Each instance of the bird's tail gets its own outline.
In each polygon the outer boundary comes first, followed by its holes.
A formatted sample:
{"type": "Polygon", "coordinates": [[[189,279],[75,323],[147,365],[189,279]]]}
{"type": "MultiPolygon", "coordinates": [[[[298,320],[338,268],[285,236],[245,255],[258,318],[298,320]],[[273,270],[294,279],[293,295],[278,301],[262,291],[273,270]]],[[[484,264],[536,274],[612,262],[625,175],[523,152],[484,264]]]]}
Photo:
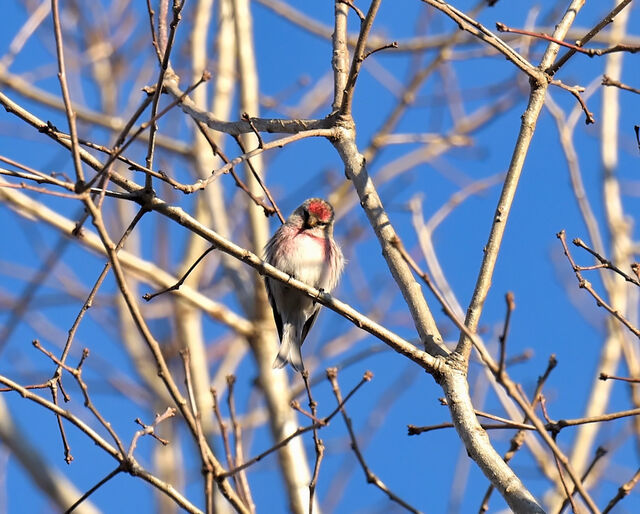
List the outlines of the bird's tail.
{"type": "Polygon", "coordinates": [[[282,340],[279,351],[273,364],[273,368],[284,368],[289,362],[295,370],[299,372],[305,371],[301,353],[301,343],[299,342],[294,325],[290,324],[285,324],[283,328],[282,340]]]}

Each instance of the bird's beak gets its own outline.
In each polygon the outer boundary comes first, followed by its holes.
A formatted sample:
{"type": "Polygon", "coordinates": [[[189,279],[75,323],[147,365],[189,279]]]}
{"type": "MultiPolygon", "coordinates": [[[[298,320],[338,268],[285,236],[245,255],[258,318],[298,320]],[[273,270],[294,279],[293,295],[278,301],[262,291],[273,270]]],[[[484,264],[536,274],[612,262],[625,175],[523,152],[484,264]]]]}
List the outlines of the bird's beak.
{"type": "Polygon", "coordinates": [[[307,225],[311,228],[315,227],[318,223],[318,218],[313,215],[309,214],[307,221],[307,225]]]}

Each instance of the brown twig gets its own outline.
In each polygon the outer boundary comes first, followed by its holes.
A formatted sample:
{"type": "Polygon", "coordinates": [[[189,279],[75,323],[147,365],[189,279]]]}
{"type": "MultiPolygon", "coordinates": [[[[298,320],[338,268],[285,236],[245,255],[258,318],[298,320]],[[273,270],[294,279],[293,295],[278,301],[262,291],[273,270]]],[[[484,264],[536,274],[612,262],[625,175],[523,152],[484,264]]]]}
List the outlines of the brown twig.
{"type": "Polygon", "coordinates": [[[355,5],[353,4],[352,0],[337,0],[338,3],[341,3],[346,5],[352,9],[356,13],[362,23],[365,21],[365,16],[363,12],[355,5]]]}
{"type": "MultiPolygon", "coordinates": [[[[630,4],[632,0],[622,0],[619,4],[614,7],[599,23],[584,36],[580,40],[576,41],[576,45],[582,47],[595,36],[605,27],[612,22],[615,17],[619,13],[628,5],[630,4]]],[[[552,75],[572,57],[577,51],[573,49],[569,49],[566,53],[559,58],[555,63],[546,70],[546,72],[552,75]]]]}
{"type": "Polygon", "coordinates": [[[609,379],[618,380],[627,382],[632,383],[640,383],[640,378],[623,377],[611,375],[604,373],[601,372],[599,375],[599,380],[601,380],[605,381],[609,379]]]}
{"type": "MultiPolygon", "coordinates": [[[[570,493],[564,474],[561,463],[558,459],[557,455],[554,454],[554,459],[558,473],[565,495],[565,500],[569,501],[572,507],[572,512],[577,513],[578,512],[576,504],[572,494],[570,493]]],[[[541,392],[539,395],[539,401],[544,418],[546,419],[548,423],[551,423],[551,419],[547,412],[546,403],[546,399],[541,392]]],[[[555,442],[558,433],[556,432],[552,432],[552,436],[555,442]]]]}
{"type": "MultiPolygon", "coordinates": [[[[532,431],[537,429],[532,425],[513,422],[506,419],[505,422],[497,423],[481,423],[480,426],[486,430],[494,430],[511,429],[532,431]]],[[[443,423],[425,426],[418,426],[410,424],[407,425],[407,435],[411,436],[446,428],[455,428],[452,422],[444,422],[443,423]]]]}
{"type": "Polygon", "coordinates": [[[229,438],[227,426],[222,417],[218,400],[217,391],[213,388],[210,389],[213,402],[213,410],[217,421],[221,436],[229,469],[234,469],[234,461],[229,438]]]}
{"type": "MultiPolygon", "coordinates": [[[[109,154],[109,156],[105,163],[98,169],[98,173],[86,184],[88,188],[97,180],[107,174],[110,169],[111,165],[116,159],[121,160],[137,170],[144,172],[147,176],[151,176],[161,178],[166,178],[166,173],[153,171],[148,161],[146,167],[120,156],[148,127],[156,126],[156,121],[160,119],[177,105],[191,92],[209,79],[208,73],[203,73],[199,80],[189,86],[182,96],[176,98],[163,109],[153,115],[148,121],[141,124],[137,128],[121,145],[108,149],[100,145],[84,140],[80,141],[85,145],[99,150],[109,154]]],[[[58,129],[52,125],[48,125],[46,132],[59,134],[63,137],[67,137],[65,133],[60,133],[58,129]]],[[[155,135],[153,139],[150,134],[148,142],[149,146],[152,139],[155,141],[155,135]]],[[[124,129],[121,134],[125,134],[124,129]]]]}
{"type": "Polygon", "coordinates": [[[531,78],[536,81],[544,80],[541,74],[543,73],[535,67],[509,45],[494,35],[491,31],[476,20],[456,8],[452,5],[441,0],[422,0],[422,2],[427,4],[442,12],[449,17],[456,23],[460,29],[468,32],[489,45],[504,55],[506,59],[510,61],[531,78]]]}
{"type": "Polygon", "coordinates": [[[156,427],[162,422],[176,415],[176,408],[168,407],[162,414],[156,414],[154,421],[151,425],[146,425],[138,418],[134,421],[143,428],[135,432],[128,451],[127,452],[127,457],[131,459],[136,448],[139,439],[145,435],[150,435],[164,446],[166,446],[170,442],[161,438],[155,434],[156,427]]]}
{"type": "Polygon", "coordinates": [[[392,48],[397,50],[398,46],[397,40],[392,42],[373,49],[365,53],[363,57],[363,60],[365,60],[370,56],[373,54],[383,50],[392,48]]]}
{"type": "MultiPolygon", "coordinates": [[[[71,453],[71,449],[67,439],[62,417],[58,415],[56,415],[57,424],[63,446],[65,462],[69,465],[74,459],[71,453]]],[[[58,384],[56,380],[51,379],[48,383],[52,397],[53,404],[59,405],[58,398],[58,384]]]]}
{"type": "Polygon", "coordinates": [[[565,231],[563,230],[556,235],[560,240],[564,250],[564,253],[568,260],[575,274],[579,284],[579,287],[589,292],[596,301],[597,307],[602,307],[617,319],[631,331],[636,337],[640,338],[640,330],[637,328],[617,310],[612,308],[595,290],[589,281],[584,278],[581,273],[582,268],[575,263],[569,251],[566,241],[565,231]]]}
{"type": "MultiPolygon", "coordinates": [[[[318,435],[318,428],[313,428],[313,437],[316,456],[312,477],[309,486],[309,514],[313,514],[313,507],[315,490],[319,474],[321,464],[324,454],[325,447],[323,442],[318,435]]],[[[309,406],[311,410],[311,414],[314,419],[317,419],[317,403],[313,398],[309,381],[309,374],[307,370],[303,370],[302,376],[309,402],[309,406]]]]}
{"type": "MultiPolygon", "coordinates": [[[[106,262],[102,271],[93,286],[74,322],[69,330],[67,339],[60,358],[60,362],[64,363],[69,352],[74,338],[81,321],[88,310],[92,305],[98,291],[111,268],[111,262],[106,262]]],[[[121,237],[116,246],[115,251],[119,252],[122,248],[135,227],[145,213],[149,211],[142,207],[137,213],[121,237]]],[[[62,367],[58,366],[53,378],[60,378],[62,367]]]]}
{"type": "Polygon", "coordinates": [[[627,85],[619,81],[612,79],[604,74],[602,79],[601,84],[605,86],[611,86],[616,87],[620,89],[629,91],[640,95],[640,89],[635,88],[627,85]]]}
{"type": "Polygon", "coordinates": [[[340,112],[341,116],[350,115],[352,106],[355,84],[363,62],[366,50],[367,40],[380,4],[382,0],[372,0],[366,16],[362,21],[358,39],[354,52],[349,73],[344,91],[340,112]]]}
{"type": "Polygon", "coordinates": [[[69,514],[73,512],[77,507],[99,488],[110,480],[118,474],[123,471],[122,465],[117,467],[88,490],[77,500],[67,509],[64,512],[64,514],[69,514]]]}
{"type": "Polygon", "coordinates": [[[229,173],[232,168],[245,161],[268,150],[279,148],[296,141],[311,137],[331,137],[335,135],[334,129],[314,129],[307,130],[269,142],[265,142],[263,147],[249,151],[231,160],[217,170],[213,170],[211,175],[206,179],[201,179],[190,185],[181,185],[172,183],[172,185],[181,191],[188,194],[206,188],[207,185],[215,180],[220,176],[224,174],[229,173]]]}
{"type": "MultiPolygon", "coordinates": [[[[143,479],[174,500],[179,506],[192,513],[201,512],[173,487],[147,471],[135,461],[125,461],[126,456],[105,440],[94,430],[82,420],[68,411],[32,392],[5,376],[0,375],[0,382],[23,397],[65,418],[83,432],[99,447],[121,464],[125,464],[123,471],[143,479]]],[[[240,509],[243,513],[246,510],[240,509]]]]}
{"type": "Polygon", "coordinates": [[[617,493],[609,502],[605,508],[602,512],[602,514],[606,514],[610,512],[617,503],[630,493],[640,479],[640,469],[638,469],[629,481],[628,481],[619,488],[617,493]]]}
{"type": "MultiPolygon", "coordinates": [[[[108,159],[102,166],[100,171],[89,183],[90,186],[98,177],[102,175],[119,156],[149,127],[157,127],[156,122],[175,107],[181,103],[187,95],[209,79],[209,75],[206,72],[200,78],[186,89],[182,96],[176,98],[160,111],[156,109],[148,121],[143,123],[119,146],[111,151],[108,159]]],[[[154,174],[146,172],[152,169],[153,154],[148,154],[146,160],[146,166],[143,167],[134,163],[137,169],[145,172],[148,178],[154,174]]],[[[155,145],[155,135],[152,137],[150,132],[148,146],[155,145]]]]}
{"type": "Polygon", "coordinates": [[[510,325],[511,315],[515,307],[514,293],[508,291],[505,296],[507,309],[506,310],[505,320],[502,333],[499,337],[500,348],[500,352],[498,374],[500,376],[504,373],[505,369],[506,351],[506,341],[508,336],[510,325]]]}
{"type": "MultiPolygon", "coordinates": [[[[610,261],[588,246],[579,238],[574,238],[572,242],[576,246],[582,248],[588,252],[596,258],[601,264],[603,268],[609,269],[613,271],[622,277],[627,281],[632,283],[635,285],[640,287],[640,279],[632,277],[621,270],[610,261]]],[[[584,267],[580,267],[581,271],[582,270],[588,269],[584,267]]]]}
{"type": "Polygon", "coordinates": [[[353,395],[366,383],[370,380],[366,374],[344,398],[331,413],[327,416],[310,425],[304,427],[300,427],[292,433],[273,446],[264,451],[255,457],[245,462],[238,467],[225,472],[218,476],[219,479],[231,476],[263,459],[263,458],[289,443],[291,440],[300,435],[318,428],[324,427],[340,412],[342,408],[353,395]]]}
{"type": "MultiPolygon", "coordinates": [[[[373,484],[389,497],[389,499],[395,502],[409,511],[417,514],[419,511],[407,503],[391,491],[377,475],[370,470],[359,448],[351,420],[342,405],[340,409],[344,421],[351,441],[351,446],[361,466],[366,478],[367,482],[373,484]]],[[[329,368],[327,371],[327,377],[331,384],[333,392],[339,405],[342,403],[342,396],[337,378],[337,368],[329,368]]],[[[372,373],[368,371],[363,375],[363,380],[370,381],[372,377],[372,373]]]]}
{"type": "Polygon", "coordinates": [[[160,63],[162,60],[162,52],[161,52],[156,34],[154,18],[155,12],[152,7],[151,0],[146,0],[147,6],[147,11],[149,18],[151,35],[152,37],[152,44],[156,53],[157,58],[160,63]]]}
{"type": "Polygon", "coordinates": [[[192,367],[189,348],[188,346],[179,351],[182,359],[185,378],[185,384],[187,391],[187,396],[192,413],[195,421],[196,439],[200,455],[201,463],[201,471],[203,475],[205,486],[205,502],[207,514],[214,514],[213,483],[214,477],[212,464],[208,456],[207,445],[202,426],[201,416],[195,396],[191,371],[192,367]]]}
{"type": "MultiPolygon", "coordinates": [[[[79,137],[79,143],[83,146],[96,150],[109,156],[108,159],[115,154],[115,159],[129,166],[129,169],[146,173],[151,175],[157,178],[165,180],[163,172],[150,169],[145,166],[130,159],[125,156],[121,155],[122,150],[119,146],[111,148],[79,137]]],[[[70,135],[64,132],[60,131],[54,126],[50,126],[47,131],[61,139],[70,139],[70,135]]],[[[136,132],[138,135],[148,126],[146,122],[137,127],[136,132]]],[[[94,183],[97,177],[95,177],[89,181],[89,186],[94,183]]],[[[112,163],[106,162],[104,168],[112,163]]],[[[127,145],[134,141],[132,140],[126,142],[127,145]]],[[[101,168],[98,173],[103,173],[101,168]]]]}
{"type": "Polygon", "coordinates": [[[316,417],[310,412],[301,407],[300,403],[296,400],[292,400],[290,403],[291,408],[298,412],[309,419],[314,423],[322,423],[322,421],[316,417]]]}
{"type": "MultiPolygon", "coordinates": [[[[533,401],[531,406],[532,412],[538,400],[544,385],[550,374],[557,365],[556,355],[552,354],[549,359],[544,373],[538,377],[536,388],[533,395],[533,401]]],[[[504,455],[503,459],[507,464],[513,458],[520,449],[524,443],[526,431],[521,429],[511,438],[508,451],[504,455]]],[[[489,485],[481,503],[479,511],[480,513],[488,511],[489,506],[489,501],[494,489],[493,485],[489,485]]],[[[525,415],[522,422],[525,423],[529,420],[529,416],[525,415]]],[[[502,375],[497,375],[498,380],[504,380],[504,374],[502,375]]]]}
{"type": "Polygon", "coordinates": [[[585,88],[580,86],[569,86],[556,79],[550,80],[550,84],[555,85],[569,92],[576,98],[582,109],[585,114],[585,124],[587,125],[595,123],[595,118],[592,112],[588,110],[588,108],[585,102],[580,93],[584,92],[585,88]]]}
{"type": "MultiPolygon", "coordinates": [[[[496,27],[499,32],[508,32],[532,37],[548,41],[570,49],[576,52],[582,53],[589,56],[589,57],[605,55],[610,53],[627,51],[625,52],[635,53],[640,51],[640,47],[621,44],[615,45],[609,48],[599,49],[585,48],[576,44],[576,45],[559,40],[545,33],[534,32],[526,30],[511,28],[502,23],[497,22],[496,27]]],[[[580,43],[584,44],[584,40],[580,43]]]]}
{"type": "MultiPolygon", "coordinates": [[[[76,193],[65,193],[49,190],[50,189],[35,186],[22,182],[18,184],[8,183],[9,182],[0,184],[0,187],[15,189],[23,189],[55,197],[76,200],[82,200],[81,196],[76,193]]],[[[74,183],[63,183],[56,181],[44,179],[37,176],[30,176],[17,172],[0,169],[0,175],[17,177],[35,181],[41,183],[47,183],[63,187],[70,191],[74,191],[75,187],[74,183]]],[[[134,200],[132,196],[126,193],[101,189],[92,188],[88,191],[92,193],[100,193],[109,197],[128,200],[134,200]]]]}
{"type": "Polygon", "coordinates": [[[466,325],[459,319],[442,294],[433,282],[428,274],[421,269],[407,251],[401,239],[397,235],[393,243],[401,256],[409,266],[424,282],[434,295],[442,307],[443,311],[451,320],[454,324],[466,337],[475,342],[477,338],[476,334],[472,333],[466,325]]]}
{"type": "MultiPolygon", "coordinates": [[[[182,415],[192,435],[197,438],[197,428],[193,414],[188,407],[186,401],[175,382],[159,343],[153,335],[142,314],[135,298],[126,281],[121,263],[115,251],[115,246],[108,234],[101,213],[89,198],[85,204],[92,218],[93,224],[97,231],[107,254],[112,265],[118,287],[137,328],[144,341],[151,352],[158,371],[158,374],[172,399],[182,415]]],[[[242,501],[226,481],[222,477],[218,483],[223,496],[237,509],[243,512],[247,511],[242,501]]],[[[207,459],[212,465],[214,474],[220,475],[224,470],[208,445],[206,445],[207,459]]]]}
{"type": "Polygon", "coordinates": [[[79,154],[79,148],[75,114],[72,108],[66,77],[64,54],[64,50],[59,13],[58,0],[51,0],[51,5],[55,37],[58,66],[58,77],[60,84],[68,123],[71,137],[71,150],[76,176],[77,192],[81,192],[84,187],[84,174],[79,154]]]}
{"type": "Polygon", "coordinates": [[[145,293],[142,297],[145,301],[150,301],[154,298],[165,293],[178,290],[192,271],[196,268],[199,263],[203,260],[206,255],[217,248],[215,245],[212,245],[199,256],[197,260],[193,263],[185,273],[176,283],[164,289],[154,293],[145,293]]]}
{"type": "MultiPolygon", "coordinates": [[[[235,171],[234,167],[230,167],[229,171],[236,184],[236,186],[246,193],[253,202],[264,210],[266,217],[276,213],[276,209],[266,203],[263,199],[258,197],[252,193],[247,185],[243,182],[235,171]]],[[[218,146],[209,132],[212,131],[202,122],[194,120],[198,129],[210,146],[214,154],[220,157],[225,164],[228,164],[230,161],[218,146]]],[[[179,189],[183,186],[172,179],[167,177],[175,188],[179,189]]]]}
{"type": "MultiPolygon", "coordinates": [[[[169,33],[166,44],[160,50],[162,53],[162,57],[159,75],[157,80],[151,107],[151,111],[150,130],[147,155],[145,160],[147,168],[152,168],[155,148],[155,138],[158,128],[155,120],[163,88],[163,84],[169,65],[170,54],[174,43],[178,25],[181,18],[181,12],[186,0],[178,1],[173,1],[173,16],[170,24],[169,33]]],[[[151,191],[152,187],[152,177],[146,174],[145,187],[146,190],[151,191]]]]}
{"type": "MultiPolygon", "coordinates": [[[[585,481],[599,460],[607,454],[607,450],[603,447],[599,446],[596,450],[594,457],[585,471],[581,478],[583,482],[585,481]]],[[[561,514],[568,504],[570,503],[568,499],[565,499],[559,509],[557,514],[561,514]]],[[[576,489],[574,488],[572,496],[576,494],[576,489]]]]}
{"type": "MultiPolygon", "coordinates": [[[[241,465],[244,459],[242,444],[242,435],[240,425],[237,419],[234,396],[236,378],[233,374],[226,377],[228,394],[227,399],[235,445],[234,467],[241,465]]],[[[251,512],[255,512],[255,508],[245,471],[241,470],[237,474],[233,474],[236,481],[238,492],[251,512]]]]}
{"type": "MultiPolygon", "coordinates": [[[[278,217],[282,224],[286,223],[285,222],[284,218],[274,199],[269,190],[266,186],[259,172],[257,172],[250,159],[247,159],[246,162],[253,176],[269,200],[278,217]]],[[[234,139],[240,148],[244,155],[247,153],[243,145],[241,140],[239,136],[234,136],[234,139]]],[[[264,148],[264,144],[260,138],[259,148],[262,149],[264,148]]],[[[238,182],[238,179],[235,180],[238,182]]]]}
{"type": "Polygon", "coordinates": [[[263,148],[264,146],[264,141],[263,141],[259,131],[256,128],[251,118],[247,112],[243,112],[241,116],[241,119],[247,122],[249,125],[252,131],[258,140],[258,148],[263,148]]]}
{"type": "Polygon", "coordinates": [[[96,418],[111,436],[122,455],[126,455],[126,451],[122,442],[110,423],[105,419],[92,402],[87,385],[82,378],[82,367],[90,351],[86,348],[83,350],[81,358],[77,366],[74,368],[67,365],[60,360],[51,352],[43,347],[40,342],[36,339],[32,343],[35,348],[39,350],[48,357],[57,365],[72,375],[78,384],[83,394],[85,407],[89,409],[96,418]]]}

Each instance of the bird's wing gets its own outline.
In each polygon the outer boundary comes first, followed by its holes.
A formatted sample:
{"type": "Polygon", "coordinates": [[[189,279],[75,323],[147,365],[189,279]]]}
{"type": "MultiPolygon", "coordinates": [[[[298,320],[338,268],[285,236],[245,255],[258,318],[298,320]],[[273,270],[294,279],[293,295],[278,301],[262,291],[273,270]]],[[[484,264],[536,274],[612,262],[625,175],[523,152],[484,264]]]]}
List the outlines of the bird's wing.
{"type": "Polygon", "coordinates": [[[279,336],[279,339],[282,340],[282,334],[283,326],[281,317],[276,306],[275,300],[271,290],[271,283],[270,285],[271,280],[269,278],[265,278],[265,283],[269,301],[273,312],[274,318],[279,336]]]}
{"type": "Polygon", "coordinates": [[[314,311],[310,317],[308,318],[303,327],[300,342],[301,345],[303,343],[309,331],[313,325],[315,321],[320,310],[321,306],[316,304],[314,311]]]}

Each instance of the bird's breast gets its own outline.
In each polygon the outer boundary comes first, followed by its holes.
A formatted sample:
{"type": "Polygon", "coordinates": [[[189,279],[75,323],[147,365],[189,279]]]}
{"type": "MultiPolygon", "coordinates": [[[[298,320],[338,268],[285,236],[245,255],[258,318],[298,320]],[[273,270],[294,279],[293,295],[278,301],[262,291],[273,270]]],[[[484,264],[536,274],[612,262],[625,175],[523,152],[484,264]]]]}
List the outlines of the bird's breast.
{"type": "Polygon", "coordinates": [[[278,264],[281,269],[304,282],[317,287],[322,286],[323,278],[327,273],[328,259],[326,258],[327,252],[330,252],[329,243],[326,239],[312,236],[301,232],[292,239],[285,252],[281,253],[281,260],[278,264]]]}

